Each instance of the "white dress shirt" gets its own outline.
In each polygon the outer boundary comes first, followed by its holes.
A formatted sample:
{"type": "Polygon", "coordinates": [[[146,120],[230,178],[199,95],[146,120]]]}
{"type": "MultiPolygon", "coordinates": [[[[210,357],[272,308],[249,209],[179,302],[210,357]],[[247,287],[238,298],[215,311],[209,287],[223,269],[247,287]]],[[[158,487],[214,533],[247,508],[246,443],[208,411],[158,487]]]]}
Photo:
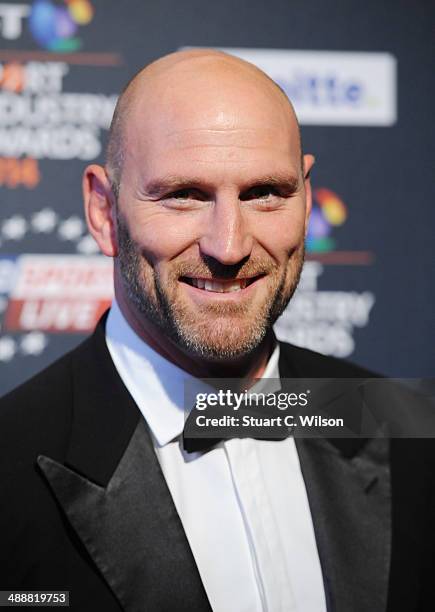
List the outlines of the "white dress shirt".
{"type": "MultiPolygon", "coordinates": [[[[191,376],[158,354],[139,338],[128,324],[114,300],[106,325],[106,342],[117,371],[145,418],[153,435],[156,453],[191,548],[212,609],[216,612],[326,612],[323,581],[306,491],[293,438],[277,441],[246,439],[230,439],[203,453],[186,453],[179,442],[184,425],[184,386],[186,379],[194,380],[191,376]]],[[[279,344],[267,364],[263,378],[278,378],[279,344]]]]}

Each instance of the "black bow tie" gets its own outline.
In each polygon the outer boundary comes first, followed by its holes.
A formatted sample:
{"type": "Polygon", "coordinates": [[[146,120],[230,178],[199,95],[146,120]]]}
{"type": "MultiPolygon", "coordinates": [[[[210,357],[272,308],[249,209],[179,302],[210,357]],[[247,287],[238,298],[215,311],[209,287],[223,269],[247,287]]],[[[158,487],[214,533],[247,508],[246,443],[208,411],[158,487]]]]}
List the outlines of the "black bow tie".
{"type": "MultiPolygon", "coordinates": [[[[198,452],[206,452],[210,450],[216,446],[221,442],[232,438],[197,438],[185,437],[183,432],[182,436],[182,441],[184,450],[189,453],[198,452]]],[[[283,437],[269,438],[249,438],[251,439],[258,440],[277,441],[281,441],[290,435],[290,431],[286,429],[286,435],[283,435],[283,437]]]]}
{"type": "Polygon", "coordinates": [[[182,439],[183,447],[185,451],[189,453],[198,452],[205,452],[210,450],[223,440],[220,438],[198,438],[186,437],[183,430],[182,439]]]}
{"type": "MultiPolygon", "coordinates": [[[[292,428],[287,426],[278,426],[273,429],[273,437],[268,431],[267,435],[262,436],[260,431],[254,427],[249,430],[236,429],[234,432],[227,429],[215,430],[216,434],[220,433],[222,435],[216,435],[212,437],[207,436],[211,430],[204,430],[204,436],[199,435],[198,427],[194,426],[196,415],[203,414],[194,408],[187,418],[184,429],[182,433],[182,442],[184,450],[189,453],[198,452],[205,452],[210,450],[223,441],[235,438],[249,438],[259,440],[280,441],[292,435],[292,428]]],[[[218,410],[215,414],[219,416],[218,410]]]]}

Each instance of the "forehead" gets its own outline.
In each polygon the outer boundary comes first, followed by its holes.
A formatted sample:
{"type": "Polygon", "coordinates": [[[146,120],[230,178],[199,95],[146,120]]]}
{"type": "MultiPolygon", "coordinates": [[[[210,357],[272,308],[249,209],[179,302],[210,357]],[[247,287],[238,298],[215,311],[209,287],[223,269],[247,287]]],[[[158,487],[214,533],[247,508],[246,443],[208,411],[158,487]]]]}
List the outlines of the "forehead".
{"type": "Polygon", "coordinates": [[[210,172],[211,166],[237,169],[254,164],[291,165],[296,172],[300,159],[300,148],[298,127],[290,106],[273,84],[250,74],[239,81],[234,74],[222,72],[197,73],[186,69],[182,75],[164,75],[153,87],[147,86],[136,93],[125,129],[125,165],[146,174],[157,171],[162,167],[171,171],[171,166],[176,165],[178,170],[194,165],[196,170],[210,172]]]}

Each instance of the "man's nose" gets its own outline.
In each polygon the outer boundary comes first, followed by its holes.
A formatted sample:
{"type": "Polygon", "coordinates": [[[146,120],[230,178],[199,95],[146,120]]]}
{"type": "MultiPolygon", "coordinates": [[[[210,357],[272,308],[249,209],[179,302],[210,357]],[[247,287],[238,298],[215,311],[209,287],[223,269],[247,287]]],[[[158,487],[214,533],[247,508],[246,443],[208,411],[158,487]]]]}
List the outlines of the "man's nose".
{"type": "Polygon", "coordinates": [[[202,254],[211,257],[225,265],[231,265],[236,264],[251,254],[253,243],[253,237],[249,227],[247,212],[243,210],[241,203],[237,197],[222,197],[214,202],[213,206],[210,210],[210,214],[208,220],[208,225],[199,243],[202,254]]]}

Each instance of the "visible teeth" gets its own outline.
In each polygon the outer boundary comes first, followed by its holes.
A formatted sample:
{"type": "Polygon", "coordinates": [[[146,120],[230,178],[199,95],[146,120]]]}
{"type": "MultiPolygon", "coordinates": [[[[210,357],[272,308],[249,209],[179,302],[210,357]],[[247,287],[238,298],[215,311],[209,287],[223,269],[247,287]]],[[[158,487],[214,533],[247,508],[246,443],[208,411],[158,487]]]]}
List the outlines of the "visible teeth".
{"type": "Polygon", "coordinates": [[[246,279],[235,280],[231,282],[221,282],[214,280],[209,280],[198,278],[190,278],[189,280],[194,287],[208,291],[223,293],[239,291],[247,286],[247,282],[246,279]]]}

